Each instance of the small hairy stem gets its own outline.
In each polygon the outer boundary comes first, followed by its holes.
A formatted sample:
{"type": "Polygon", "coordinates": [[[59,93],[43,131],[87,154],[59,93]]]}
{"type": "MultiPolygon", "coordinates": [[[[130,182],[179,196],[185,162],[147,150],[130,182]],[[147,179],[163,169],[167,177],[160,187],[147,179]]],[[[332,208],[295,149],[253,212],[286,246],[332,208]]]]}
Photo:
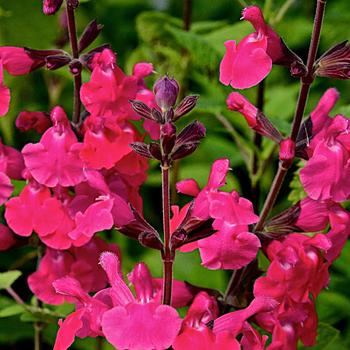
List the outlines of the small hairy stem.
{"type": "Polygon", "coordinates": [[[8,287],[7,289],[6,287],[6,290],[8,293],[18,304],[22,305],[26,304],[25,303],[21,297],[14,291],[12,287],[8,287]]]}
{"type": "Polygon", "coordinates": [[[161,167],[162,173],[162,198],[163,220],[164,243],[163,260],[163,296],[162,303],[167,305],[171,305],[172,285],[172,280],[173,258],[170,245],[170,178],[169,180],[170,171],[169,167],[164,165],[161,167]]]}
{"type": "MultiPolygon", "coordinates": [[[[312,32],[309,50],[307,62],[307,68],[308,72],[306,76],[301,79],[301,85],[294,118],[293,117],[292,130],[290,136],[291,140],[295,141],[297,137],[302,121],[309,92],[312,83],[314,79],[313,72],[313,66],[315,62],[321,31],[324,14],[325,12],[326,0],[318,0],[317,3],[316,12],[314,20],[313,32],[312,32]]],[[[276,174],[262,210],[259,221],[255,227],[254,231],[261,231],[263,228],[269,214],[272,209],[287,173],[291,165],[293,160],[280,163],[276,174]]]]}
{"type": "MultiPolygon", "coordinates": [[[[262,136],[256,132],[254,135],[254,146],[255,146],[254,150],[252,166],[252,178],[256,177],[259,170],[259,155],[261,147],[262,141],[262,136]]],[[[251,193],[252,200],[255,210],[259,210],[260,185],[259,179],[255,180],[257,181],[252,182],[251,193]]],[[[264,103],[265,81],[266,80],[262,80],[258,86],[257,97],[257,103],[256,105],[259,110],[263,112],[264,103]]]]}
{"type": "MultiPolygon", "coordinates": [[[[68,22],[68,29],[70,42],[72,53],[73,58],[78,59],[79,57],[78,42],[76,30],[75,16],[74,9],[67,3],[66,7],[66,11],[68,22]]],[[[81,71],[78,74],[74,75],[74,93],[73,112],[72,121],[74,125],[78,125],[80,121],[81,102],[80,97],[80,90],[82,83],[81,71]]]]}

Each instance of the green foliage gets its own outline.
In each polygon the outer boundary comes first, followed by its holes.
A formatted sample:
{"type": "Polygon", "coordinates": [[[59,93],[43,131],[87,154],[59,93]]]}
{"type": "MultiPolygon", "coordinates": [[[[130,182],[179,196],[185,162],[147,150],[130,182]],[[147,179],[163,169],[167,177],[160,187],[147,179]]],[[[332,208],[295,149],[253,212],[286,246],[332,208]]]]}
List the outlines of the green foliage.
{"type": "Polygon", "coordinates": [[[0,274],[0,290],[9,288],[22,274],[21,271],[15,270],[11,271],[9,271],[1,273],[0,274]]]}

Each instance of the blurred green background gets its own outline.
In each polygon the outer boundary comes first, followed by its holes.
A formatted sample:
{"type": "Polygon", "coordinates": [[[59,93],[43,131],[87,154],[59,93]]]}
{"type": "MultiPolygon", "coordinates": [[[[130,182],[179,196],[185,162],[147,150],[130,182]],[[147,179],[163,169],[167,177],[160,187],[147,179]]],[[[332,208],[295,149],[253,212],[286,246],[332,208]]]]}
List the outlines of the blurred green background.
{"type": "MultiPolygon", "coordinates": [[[[225,99],[232,88],[222,86],[218,80],[218,67],[224,52],[224,41],[231,39],[239,40],[252,31],[250,24],[239,21],[242,6],[253,2],[236,0],[192,0],[192,13],[189,31],[184,30],[184,6],[182,0],[82,0],[77,13],[78,31],[82,32],[87,23],[94,18],[105,27],[96,44],[110,43],[118,55],[118,64],[130,75],[134,63],[141,61],[153,62],[156,72],[160,74],[168,73],[180,81],[182,96],[191,93],[201,94],[198,107],[182,124],[194,119],[200,119],[207,127],[207,136],[195,154],[177,165],[173,181],[193,176],[202,186],[206,183],[211,164],[216,158],[229,157],[232,170],[226,189],[236,188],[244,197],[251,198],[252,181],[257,181],[261,191],[255,207],[261,206],[271,183],[276,167],[276,151],[271,143],[264,141],[259,154],[258,173],[253,176],[252,165],[253,134],[239,115],[226,111],[225,99]]],[[[21,149],[26,142],[38,139],[38,135],[31,133],[23,134],[14,128],[14,120],[21,110],[37,110],[48,111],[54,106],[60,103],[70,114],[72,106],[72,79],[66,68],[53,72],[40,70],[22,78],[5,75],[6,84],[10,87],[12,100],[9,114],[0,120],[0,135],[5,143],[21,149]]],[[[15,0],[0,0],[0,44],[45,49],[59,46],[69,50],[61,12],[49,18],[41,13],[41,1],[15,0]]],[[[329,290],[322,292],[317,303],[321,327],[320,344],[313,349],[350,349],[350,298],[349,294],[350,270],[350,247],[348,243],[341,257],[333,266],[329,290]]],[[[290,47],[302,58],[306,59],[311,30],[315,1],[291,0],[262,0],[254,2],[262,7],[268,19],[290,47]]],[[[275,66],[265,83],[266,87],[264,112],[284,134],[288,134],[299,87],[299,80],[291,78],[287,69],[275,66]]],[[[31,348],[33,332],[32,322],[36,319],[25,313],[5,311],[13,304],[4,292],[0,297],[0,349],[31,348]]],[[[230,272],[218,271],[209,271],[201,267],[197,252],[188,254],[178,254],[175,265],[175,277],[199,285],[224,291],[230,272]]],[[[348,0],[329,1],[327,8],[320,48],[320,52],[327,50],[330,46],[350,38],[350,13],[348,0]]],[[[160,257],[155,252],[146,250],[115,232],[107,233],[109,240],[119,243],[122,249],[125,272],[129,271],[135,262],[142,260],[148,263],[155,277],[161,275],[160,257]]],[[[26,286],[25,276],[36,268],[32,248],[22,248],[1,254],[0,269],[6,270],[15,266],[25,273],[16,283],[14,287],[22,297],[29,301],[31,297],[26,286]]],[[[148,180],[142,188],[145,216],[157,227],[161,226],[160,179],[158,165],[151,164],[148,180]]],[[[321,95],[328,87],[335,86],[342,95],[333,113],[350,114],[350,83],[346,81],[335,81],[318,78],[313,85],[307,108],[307,114],[314,108],[321,95]]],[[[295,202],[304,195],[297,177],[290,173],[280,196],[275,213],[295,202]],[[288,198],[291,186],[293,191],[288,198]]],[[[44,341],[48,349],[52,347],[57,319],[45,317],[44,341]]],[[[74,349],[110,349],[107,344],[100,344],[94,339],[75,342],[74,349]]],[[[243,91],[253,102],[256,98],[257,88],[243,91]]],[[[186,199],[173,195],[174,200],[183,205],[186,199]]],[[[64,313],[72,309],[66,305],[58,310],[64,313]]],[[[149,87],[158,75],[148,79],[149,87]]],[[[42,320],[43,315],[36,315],[37,319],[42,320]]],[[[83,80],[90,79],[87,73],[83,80]]]]}

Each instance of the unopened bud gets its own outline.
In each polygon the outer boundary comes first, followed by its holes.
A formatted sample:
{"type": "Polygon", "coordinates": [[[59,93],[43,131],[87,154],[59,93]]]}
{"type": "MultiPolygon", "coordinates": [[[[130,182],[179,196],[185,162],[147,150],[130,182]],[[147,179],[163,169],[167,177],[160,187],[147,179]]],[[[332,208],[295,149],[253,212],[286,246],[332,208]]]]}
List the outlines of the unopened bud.
{"type": "Polygon", "coordinates": [[[166,155],[170,154],[175,144],[176,138],[176,130],[175,125],[170,122],[165,123],[167,124],[162,125],[161,130],[161,142],[163,154],[166,155]]]}
{"type": "Polygon", "coordinates": [[[70,70],[73,76],[75,76],[81,73],[82,69],[82,65],[80,61],[77,59],[75,59],[71,61],[69,65],[70,70]]]}
{"type": "Polygon", "coordinates": [[[140,101],[134,100],[129,100],[130,103],[133,109],[136,113],[142,117],[147,119],[154,120],[152,113],[152,110],[144,103],[140,101]]]}
{"type": "Polygon", "coordinates": [[[321,56],[316,62],[314,68],[315,73],[317,76],[334,78],[341,79],[350,79],[350,46],[347,40],[333,47],[321,56]]]}
{"type": "Polygon", "coordinates": [[[179,104],[177,107],[176,106],[174,120],[176,120],[183,116],[187,114],[196,106],[199,96],[197,95],[189,95],[191,96],[186,96],[179,104]]]}
{"type": "Polygon", "coordinates": [[[97,24],[96,20],[92,20],[87,26],[81,36],[78,44],[79,52],[81,52],[86,48],[97,38],[101,31],[103,27],[103,25],[97,24]]]}
{"type": "Polygon", "coordinates": [[[67,55],[50,55],[52,56],[47,56],[45,60],[46,62],[46,68],[50,70],[55,70],[62,67],[66,65],[71,61],[71,57],[67,55]]]}
{"type": "Polygon", "coordinates": [[[146,144],[142,142],[133,142],[135,143],[131,143],[130,146],[134,152],[144,157],[149,158],[153,158],[149,150],[149,146],[146,144]]]}
{"type": "Polygon", "coordinates": [[[157,81],[154,86],[155,99],[159,107],[164,111],[175,105],[179,91],[179,86],[176,80],[168,77],[169,76],[164,76],[157,81]]]}
{"type": "Polygon", "coordinates": [[[285,139],[280,142],[280,146],[279,159],[283,161],[288,161],[293,160],[293,159],[295,155],[295,142],[293,141],[289,138],[288,138],[286,139],[285,139]]]}
{"type": "Polygon", "coordinates": [[[60,8],[62,4],[63,0],[43,0],[43,13],[46,15],[52,15],[56,13],[60,8]]]}

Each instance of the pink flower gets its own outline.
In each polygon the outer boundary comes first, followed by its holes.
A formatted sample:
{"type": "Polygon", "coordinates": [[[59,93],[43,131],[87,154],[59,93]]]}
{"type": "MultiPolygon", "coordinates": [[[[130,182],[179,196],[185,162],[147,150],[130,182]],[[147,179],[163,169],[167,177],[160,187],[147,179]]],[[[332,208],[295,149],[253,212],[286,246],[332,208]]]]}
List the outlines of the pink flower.
{"type": "Polygon", "coordinates": [[[318,234],[311,238],[301,234],[290,234],[282,241],[273,241],[267,248],[268,257],[271,262],[266,275],[257,279],[254,286],[254,297],[267,297],[275,299],[279,304],[275,309],[257,316],[259,325],[273,334],[271,349],[295,349],[299,337],[305,345],[311,346],[315,341],[317,326],[317,318],[314,306],[314,300],[322,289],[328,284],[329,277],[328,272],[328,264],[323,255],[331,246],[330,242],[324,234],[318,234]]]}
{"type": "Polygon", "coordinates": [[[4,251],[9,249],[10,248],[14,245],[15,245],[16,241],[14,234],[10,231],[8,227],[2,224],[0,224],[0,251],[4,251]]]}
{"type": "Polygon", "coordinates": [[[36,61],[29,57],[24,48],[18,47],[13,47],[5,46],[0,48],[0,57],[2,61],[4,69],[10,74],[15,76],[18,75],[25,75],[39,67],[43,65],[45,61],[36,61]]]}
{"type": "Polygon", "coordinates": [[[2,60],[0,55],[0,116],[4,116],[8,112],[10,101],[10,92],[8,88],[3,84],[3,65],[2,60]]]}
{"type": "Polygon", "coordinates": [[[106,250],[110,250],[119,255],[119,249],[113,244],[107,244],[102,239],[95,237],[83,247],[75,248],[74,247],[67,251],[61,251],[48,248],[45,254],[41,260],[38,269],[28,277],[28,284],[32,292],[42,301],[49,304],[60,304],[66,301],[72,301],[69,297],[56,293],[52,283],[56,280],[65,276],[69,276],[79,281],[84,291],[89,292],[99,291],[106,286],[107,282],[106,275],[102,269],[98,264],[100,254],[106,250]]]}
{"type": "Polygon", "coordinates": [[[2,172],[12,179],[19,180],[23,178],[22,173],[24,166],[23,158],[20,152],[13,148],[9,146],[3,145],[0,138],[0,172],[2,172]]]}
{"type": "Polygon", "coordinates": [[[111,50],[105,49],[102,53],[98,53],[94,55],[92,66],[93,70],[90,81],[82,85],[80,93],[82,102],[88,111],[93,115],[107,117],[113,116],[119,120],[124,120],[129,116],[134,114],[128,101],[135,98],[138,87],[137,88],[138,79],[132,76],[130,77],[126,76],[116,64],[116,56],[111,50]]]}
{"type": "Polygon", "coordinates": [[[22,152],[26,166],[36,181],[43,185],[50,187],[54,187],[58,185],[65,186],[73,186],[84,181],[83,164],[79,156],[80,146],[75,135],[71,129],[69,122],[65,113],[61,107],[55,107],[51,113],[51,118],[53,126],[44,133],[39,143],[35,144],[28,144],[23,148],[22,152]]]}
{"type": "Polygon", "coordinates": [[[225,41],[226,53],[220,65],[220,81],[225,85],[230,85],[234,88],[243,89],[251,87],[257,84],[261,81],[268,75],[272,68],[272,63],[291,67],[292,73],[297,75],[305,73],[305,69],[300,58],[287,48],[277,33],[269,26],[265,22],[262,12],[258,6],[249,6],[242,11],[242,19],[249,21],[254,27],[257,32],[247,35],[237,46],[235,40],[225,41]]]}
{"type": "Polygon", "coordinates": [[[330,199],[334,201],[339,202],[346,200],[350,194],[350,152],[349,120],[339,114],[327,125],[326,123],[323,135],[318,138],[318,142],[313,144],[314,148],[307,153],[310,153],[310,158],[300,173],[300,179],[309,197],[315,200],[326,200],[330,199]]]}
{"type": "Polygon", "coordinates": [[[102,336],[103,334],[101,328],[101,319],[103,314],[109,309],[110,305],[106,304],[103,295],[101,298],[97,293],[93,298],[85,291],[77,280],[71,277],[67,276],[53,282],[53,285],[57,293],[73,299],[76,304],[76,311],[69,315],[64,321],[60,320],[59,323],[60,328],[57,334],[54,346],[54,350],[66,350],[72,345],[76,336],[81,337],[79,338],[102,336]]]}
{"type": "Polygon", "coordinates": [[[246,36],[237,46],[234,40],[225,41],[226,53],[221,62],[220,67],[220,82],[226,85],[230,85],[234,88],[241,89],[249,88],[257,84],[261,81],[268,75],[272,68],[272,61],[270,57],[267,53],[267,40],[266,36],[256,33],[246,36]]]}
{"type": "MultiPolygon", "coordinates": [[[[106,252],[101,255],[101,265],[105,269],[111,284],[111,297],[115,306],[103,314],[102,325],[103,332],[109,342],[118,349],[128,349],[132,350],[141,349],[164,349],[169,347],[173,342],[181,326],[181,320],[174,308],[166,305],[160,305],[152,300],[152,285],[149,277],[144,276],[142,284],[136,286],[137,299],[135,299],[131,292],[119,274],[120,266],[118,258],[114,254],[106,252]]],[[[135,278],[133,275],[131,279],[135,278]]]]}
{"type": "MultiPolygon", "coordinates": [[[[201,191],[196,182],[192,179],[182,181],[177,184],[177,190],[183,193],[196,196],[194,202],[193,209],[191,215],[201,220],[214,219],[213,228],[218,231],[209,237],[183,246],[181,251],[190,251],[194,249],[199,248],[200,253],[203,265],[210,269],[238,269],[246,265],[254,259],[261,244],[258,237],[248,231],[248,225],[257,222],[258,218],[254,213],[251,202],[239,196],[237,192],[228,193],[219,190],[225,183],[226,179],[226,175],[229,169],[229,161],[226,159],[221,159],[214,162],[209,176],[208,183],[201,191]]],[[[176,230],[175,223],[181,223],[187,212],[189,206],[185,206],[180,212],[175,208],[174,216],[172,219],[172,231],[176,230]]]]}
{"type": "Polygon", "coordinates": [[[96,117],[92,115],[86,119],[84,125],[86,129],[84,136],[84,140],[83,145],[80,151],[80,157],[90,168],[99,169],[103,168],[110,169],[120,160],[126,155],[132,151],[128,144],[134,141],[134,137],[135,131],[129,126],[120,127],[114,118],[110,118],[96,117]]]}
{"type": "Polygon", "coordinates": [[[10,196],[11,195],[13,190],[13,186],[10,179],[5,173],[1,172],[0,173],[0,206],[4,204],[10,196]]]}
{"type": "Polygon", "coordinates": [[[19,130],[24,131],[35,130],[39,133],[41,134],[49,128],[52,124],[48,114],[47,114],[43,112],[38,112],[22,111],[18,116],[16,120],[16,126],[19,130]]]}
{"type": "Polygon", "coordinates": [[[22,191],[20,195],[9,200],[6,204],[5,218],[10,228],[18,235],[27,237],[31,235],[33,230],[34,231],[44,236],[55,231],[61,223],[63,213],[59,201],[51,196],[49,189],[33,183],[29,183],[22,191]]]}

